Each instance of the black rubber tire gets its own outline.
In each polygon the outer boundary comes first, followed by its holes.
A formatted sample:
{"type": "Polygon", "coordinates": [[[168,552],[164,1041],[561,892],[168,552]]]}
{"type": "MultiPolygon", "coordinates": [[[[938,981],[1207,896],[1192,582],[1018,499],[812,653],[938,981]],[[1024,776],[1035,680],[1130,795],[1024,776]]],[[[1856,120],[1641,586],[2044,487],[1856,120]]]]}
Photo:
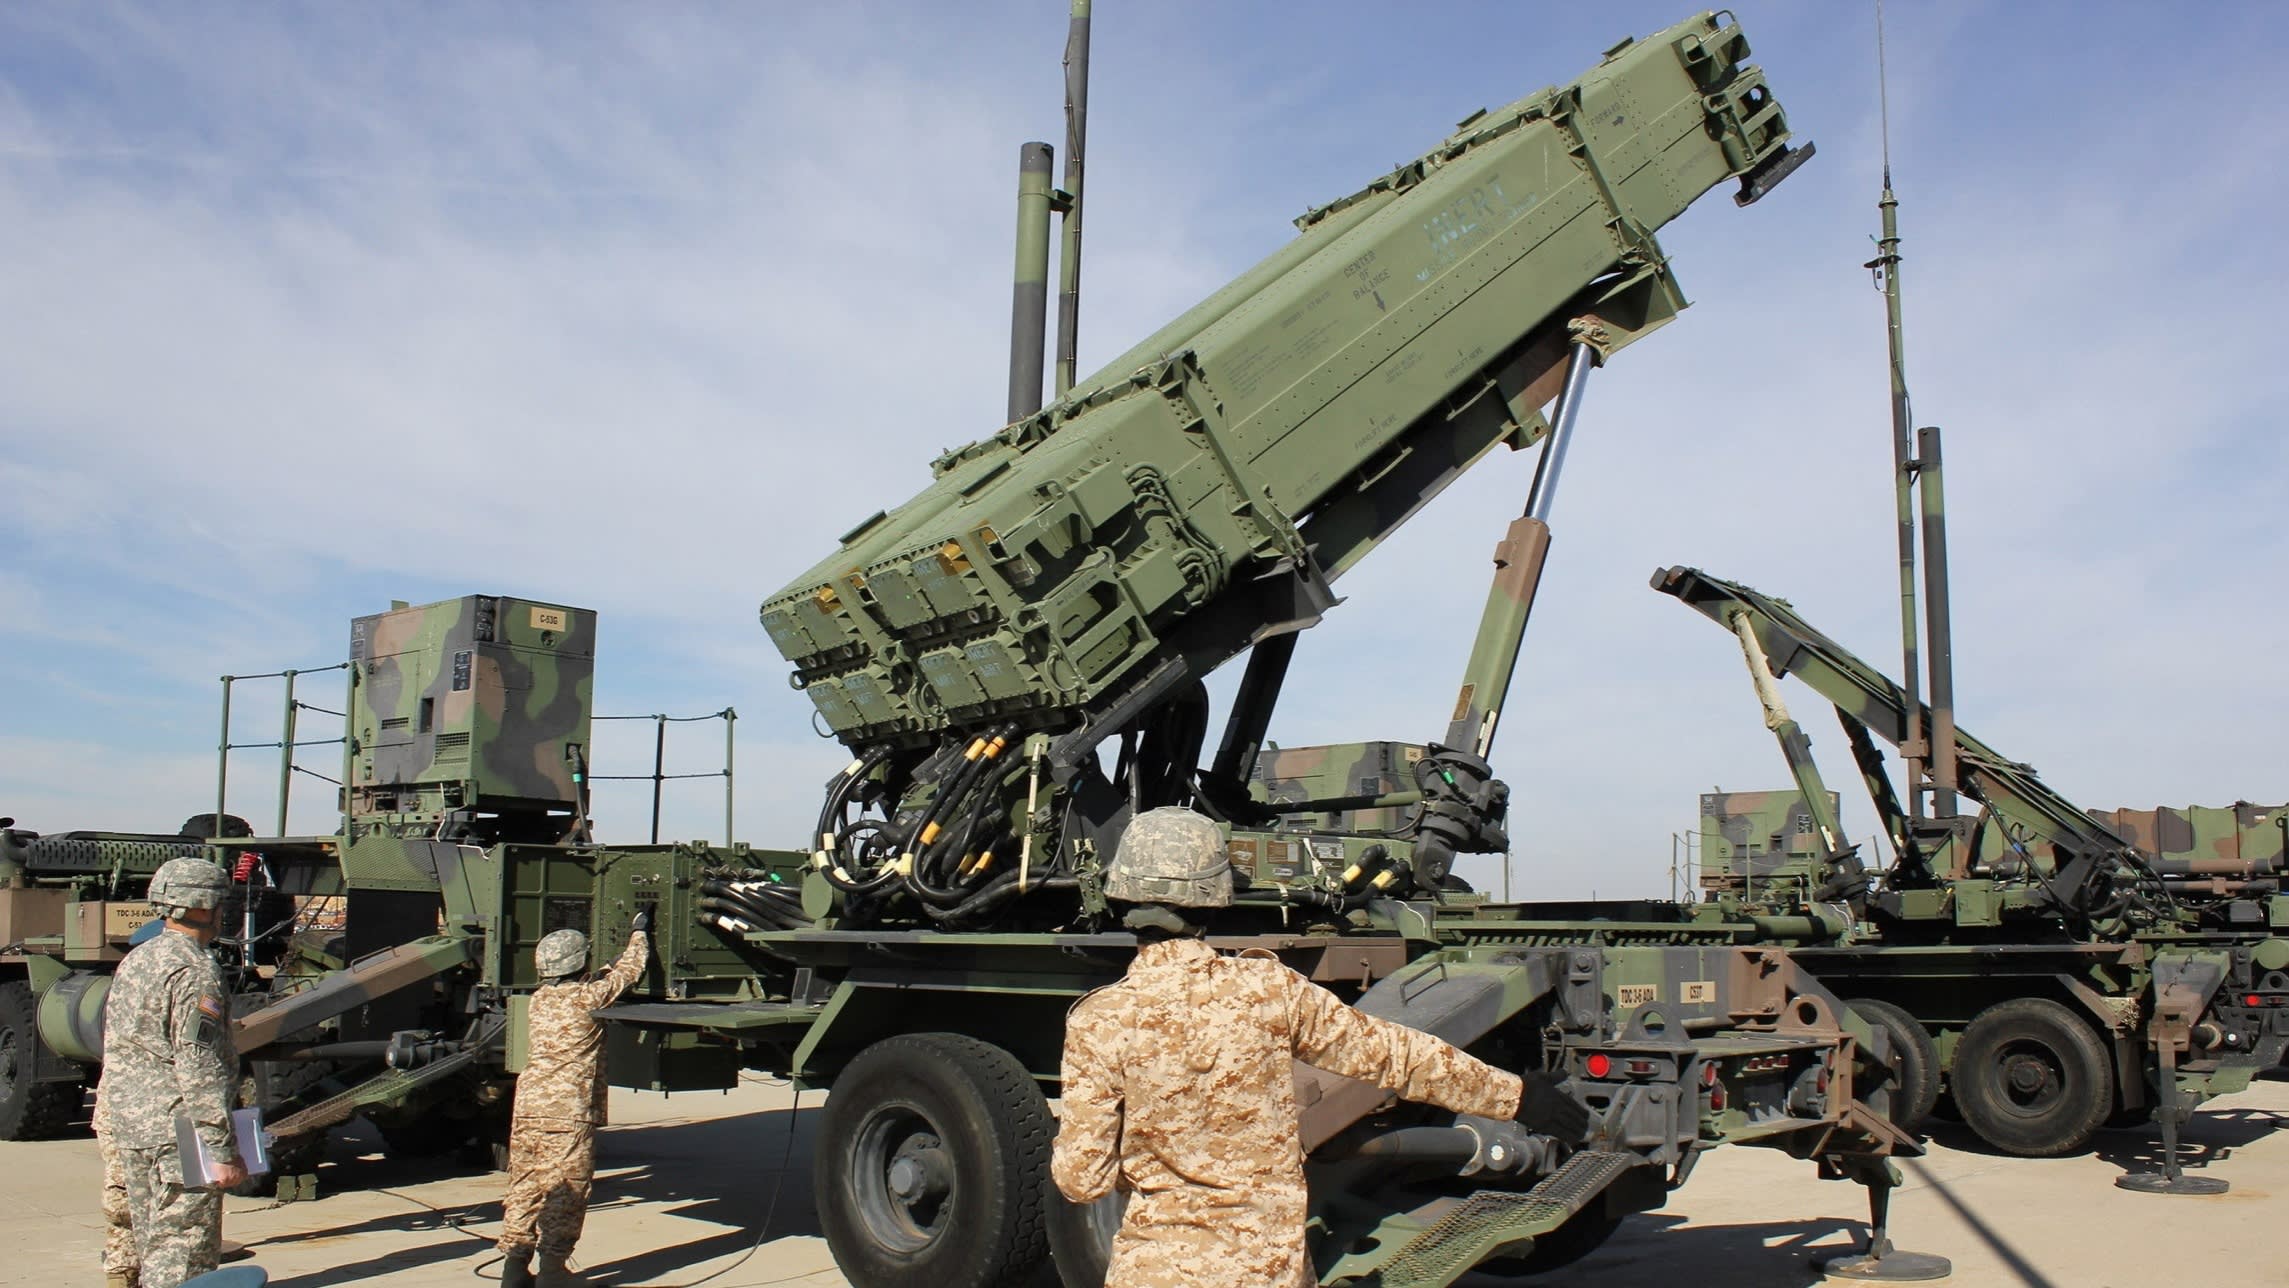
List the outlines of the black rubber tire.
{"type": "Polygon", "coordinates": [[[1108,1275],[1113,1239],[1126,1208],[1127,1194],[1118,1190],[1091,1204],[1072,1204],[1050,1187],[1046,1194],[1047,1241],[1059,1283],[1065,1288],[1102,1288],[1108,1275]]]}
{"type": "Polygon", "coordinates": [[[1044,1200],[1052,1123],[1044,1096],[1023,1066],[1003,1049],[960,1034],[936,1033],[890,1037],[861,1051],[837,1076],[822,1118],[814,1160],[814,1195],[822,1230],[843,1275],[870,1288],[1017,1288],[1041,1270],[1047,1251],[1044,1200]],[[902,1158],[941,1183],[938,1198],[902,1202],[892,1194],[889,1174],[902,1158]]]}
{"type": "Polygon", "coordinates": [[[36,1027],[37,1001],[29,984],[21,980],[0,983],[0,1140],[17,1141],[52,1139],[68,1134],[83,1099],[84,1087],[79,1081],[34,1082],[30,1076],[39,1040],[36,1027]]]}
{"type": "Polygon", "coordinates": [[[252,826],[240,816],[208,812],[191,816],[181,826],[180,835],[198,839],[227,838],[249,838],[255,835],[252,826]]]}
{"type": "Polygon", "coordinates": [[[1618,1230],[1625,1218],[1601,1210],[1580,1212],[1557,1230],[1537,1240],[1525,1255],[1490,1258],[1475,1267],[1475,1273],[1507,1278],[1535,1276],[1567,1266],[1597,1250],[1618,1230]]]}
{"type": "Polygon", "coordinates": [[[2019,1157],[2055,1157],[2082,1151],[2112,1111],[2115,1102],[2112,1063],[2100,1035],[2063,1004],[2043,998],[2015,998],[1991,1005],[1971,1021],[1958,1045],[1950,1085],[1965,1122],[1990,1146],[2019,1157]]]}
{"type": "Polygon", "coordinates": [[[1872,1026],[1887,1033],[1900,1061],[1898,1082],[1891,1098],[1890,1115],[1895,1125],[1911,1132],[1919,1132],[1932,1113],[1940,1094],[1941,1069],[1936,1043],[1927,1030],[1904,1008],[1882,1000],[1861,998],[1847,1001],[1846,1005],[1872,1026]]]}

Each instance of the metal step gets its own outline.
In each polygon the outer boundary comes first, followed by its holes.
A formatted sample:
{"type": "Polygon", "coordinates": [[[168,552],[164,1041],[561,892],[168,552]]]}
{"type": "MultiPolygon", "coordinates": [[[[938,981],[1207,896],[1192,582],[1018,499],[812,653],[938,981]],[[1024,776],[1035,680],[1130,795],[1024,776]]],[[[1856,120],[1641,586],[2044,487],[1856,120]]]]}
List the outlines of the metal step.
{"type": "Polygon", "coordinates": [[[1586,1151],[1576,1154],[1558,1171],[1525,1193],[1485,1190],[1476,1193],[1417,1236],[1381,1270],[1378,1282],[1386,1288],[1450,1284],[1484,1259],[1506,1249],[1523,1252],[1513,1245],[1549,1234],[1585,1208],[1612,1183],[1642,1160],[1632,1154],[1586,1151]]]}

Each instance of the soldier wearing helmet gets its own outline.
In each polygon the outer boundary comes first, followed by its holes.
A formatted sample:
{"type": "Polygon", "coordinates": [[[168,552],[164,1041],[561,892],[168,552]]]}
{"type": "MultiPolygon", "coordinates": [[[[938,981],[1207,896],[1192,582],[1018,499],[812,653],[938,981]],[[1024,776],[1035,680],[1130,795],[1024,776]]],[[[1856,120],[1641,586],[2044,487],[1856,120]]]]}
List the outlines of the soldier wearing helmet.
{"type": "Polygon", "coordinates": [[[504,1257],[502,1288],[560,1288],[571,1283],[566,1263],[582,1231],[593,1177],[595,1130],[607,1121],[602,1027],[589,1013],[617,999],[640,978],[649,951],[650,910],[637,912],[626,948],[601,977],[584,981],[576,978],[589,967],[588,937],[576,930],[560,930],[543,937],[534,949],[535,965],[543,983],[531,997],[527,1014],[528,1056],[516,1089],[502,1232],[496,1245],[504,1257]]]}
{"type": "Polygon", "coordinates": [[[215,1269],[219,1258],[222,1191],[244,1179],[229,1118],[238,1066],[230,1035],[229,1001],[221,971],[206,949],[218,933],[220,905],[230,883],[221,868],[205,859],[170,859],[153,875],[147,895],[165,928],[130,951],[113,975],[106,1004],[103,1080],[97,1114],[123,1175],[138,1278],[107,1261],[107,1268],[143,1288],[170,1288],[215,1269]],[[177,1119],[185,1121],[222,1170],[214,1187],[186,1187],[177,1142],[177,1119]]]}
{"type": "Polygon", "coordinates": [[[1224,957],[1203,942],[1198,911],[1230,905],[1233,883],[1222,834],[1213,821],[1184,808],[1164,807],[1140,814],[1129,824],[1106,870],[1106,897],[1128,907],[1123,920],[1140,944],[1123,980],[1082,998],[1068,1017],[1062,1063],[1062,1104],[1052,1160],[1053,1181],[1068,1200],[1086,1204],[1120,1188],[1131,1196],[1113,1247],[1107,1288],[1151,1285],[1299,1286],[1316,1282],[1305,1248],[1306,1195],[1292,1065],[1295,1060],[1458,1113],[1516,1119],[1532,1130],[1579,1142],[1588,1130],[1588,1112],[1543,1071],[1520,1077],[1476,1060],[1430,1034],[1362,1014],[1269,956],[1224,957]]]}

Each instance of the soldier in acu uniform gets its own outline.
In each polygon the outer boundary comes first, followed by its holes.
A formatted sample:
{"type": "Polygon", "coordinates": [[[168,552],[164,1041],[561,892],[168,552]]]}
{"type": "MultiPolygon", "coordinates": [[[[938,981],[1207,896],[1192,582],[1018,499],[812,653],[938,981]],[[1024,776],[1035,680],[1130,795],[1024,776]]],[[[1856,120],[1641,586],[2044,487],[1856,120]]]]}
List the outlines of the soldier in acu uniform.
{"type": "Polygon", "coordinates": [[[573,979],[588,965],[589,943],[580,931],[562,930],[546,935],[535,948],[536,967],[545,983],[531,997],[528,1015],[528,1056],[515,1093],[503,1230],[497,1245],[504,1258],[502,1288],[559,1288],[572,1282],[565,1265],[582,1231],[593,1177],[595,1130],[606,1121],[606,1088],[602,1058],[603,1028],[589,1013],[612,1002],[639,979],[648,956],[649,909],[638,912],[627,948],[601,978],[584,982],[573,979]],[[537,1248],[537,1279],[532,1264],[537,1248]]]}
{"type": "Polygon", "coordinates": [[[238,1064],[230,1040],[228,998],[220,970],[205,948],[217,936],[217,911],[228,883],[220,867],[199,858],[176,858],[163,865],[150,882],[149,896],[166,929],[128,953],[115,972],[106,1003],[103,1082],[97,1111],[124,1180],[140,1288],[171,1288],[217,1268],[223,1191],[244,1179],[229,1121],[238,1064]],[[176,1119],[185,1119],[222,1170],[213,1187],[186,1188],[176,1134],[176,1119]]]}
{"type": "Polygon", "coordinates": [[[1315,1283],[1305,1246],[1307,1202],[1291,1065],[1296,1060],[1459,1113],[1518,1120],[1532,1130],[1579,1141],[1589,1125],[1588,1112],[1546,1071],[1519,1076],[1489,1066],[1426,1033],[1364,1015],[1269,957],[1224,957],[1204,943],[1187,910],[1227,906],[1233,889],[1222,836],[1214,823],[1187,809],[1168,807],[1141,813],[1128,828],[1106,873],[1107,898],[1133,904],[1123,923],[1138,933],[1139,949],[1123,980],[1083,998],[1068,1017],[1062,1064],[1063,1099],[1051,1170],[1057,1189],[1076,1204],[1094,1201],[1119,1187],[1131,1196],[1113,1247],[1107,1287],[1284,1288],[1315,1283]]]}

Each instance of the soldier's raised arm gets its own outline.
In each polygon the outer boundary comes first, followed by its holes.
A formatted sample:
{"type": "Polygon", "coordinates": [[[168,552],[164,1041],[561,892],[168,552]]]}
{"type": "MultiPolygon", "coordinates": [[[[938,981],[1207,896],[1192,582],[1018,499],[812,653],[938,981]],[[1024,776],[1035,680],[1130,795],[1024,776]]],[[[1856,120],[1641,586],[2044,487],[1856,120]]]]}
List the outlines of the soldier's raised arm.
{"type": "Polygon", "coordinates": [[[1518,1112],[1523,1088],[1520,1077],[1479,1061],[1433,1035],[1361,1013],[1283,965],[1276,970],[1291,1022],[1295,1058],[1318,1069],[1373,1083],[1409,1101],[1491,1118],[1511,1118],[1518,1112]]]}
{"type": "Polygon", "coordinates": [[[229,1117],[233,1104],[237,1060],[229,1034],[227,1001],[219,978],[211,971],[204,972],[186,968],[173,971],[164,983],[173,1071],[184,1114],[213,1158],[219,1162],[237,1162],[239,1157],[229,1117]]]}
{"type": "Polygon", "coordinates": [[[649,954],[649,937],[646,930],[638,929],[632,933],[623,951],[602,977],[582,987],[587,990],[583,1001],[592,1009],[609,1005],[641,978],[649,954]]]}
{"type": "Polygon", "coordinates": [[[1061,1063],[1061,1097],[1058,1128],[1051,1159],[1052,1179],[1060,1193],[1074,1203],[1089,1203],[1112,1191],[1117,1178],[1124,1095],[1080,1007],[1067,1020],[1069,1025],[1061,1063]]]}

